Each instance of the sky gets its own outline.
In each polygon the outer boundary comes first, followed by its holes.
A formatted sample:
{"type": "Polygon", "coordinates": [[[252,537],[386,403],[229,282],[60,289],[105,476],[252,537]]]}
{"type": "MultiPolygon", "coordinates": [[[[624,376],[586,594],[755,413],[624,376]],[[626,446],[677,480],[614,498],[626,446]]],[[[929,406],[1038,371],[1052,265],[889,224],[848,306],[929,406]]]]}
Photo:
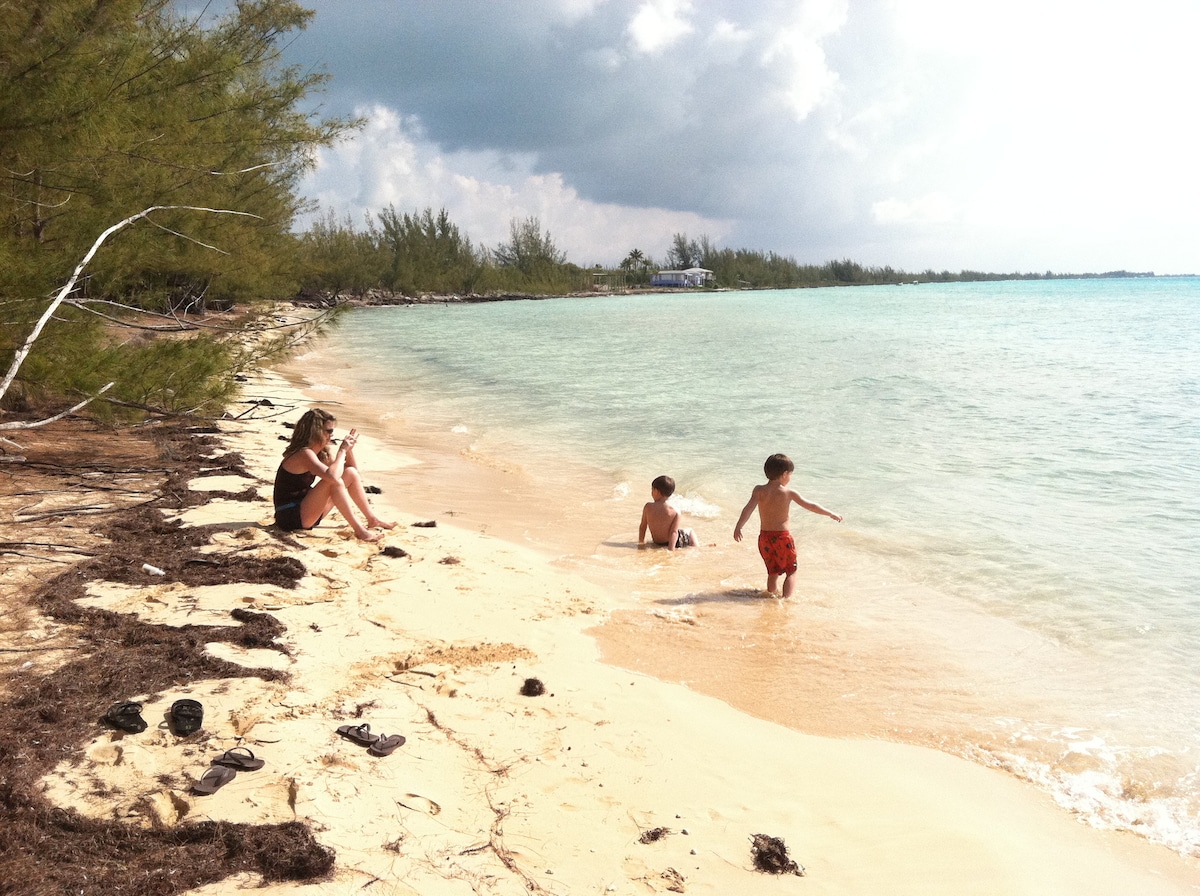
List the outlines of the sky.
{"type": "Polygon", "coordinates": [[[677,233],[729,248],[775,252],[804,264],[843,259],[906,270],[1200,273],[1200,118],[1198,114],[1200,3],[1195,0],[1011,0],[1003,4],[941,0],[306,0],[316,16],[285,48],[285,61],[332,77],[318,98],[320,114],[361,116],[365,125],[348,140],[321,153],[302,190],[323,210],[359,222],[391,205],[399,212],[443,209],[472,241],[491,249],[508,238],[511,221],[535,217],[572,263],[614,265],[636,248],[661,263],[677,233]]]}

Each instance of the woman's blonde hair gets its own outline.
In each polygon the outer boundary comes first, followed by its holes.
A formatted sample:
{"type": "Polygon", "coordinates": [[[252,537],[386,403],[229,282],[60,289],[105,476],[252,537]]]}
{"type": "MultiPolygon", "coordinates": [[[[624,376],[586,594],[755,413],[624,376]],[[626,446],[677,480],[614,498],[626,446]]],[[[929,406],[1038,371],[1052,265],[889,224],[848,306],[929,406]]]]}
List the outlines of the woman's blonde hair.
{"type": "MultiPolygon", "coordinates": [[[[284,451],[285,459],[303,448],[310,447],[314,441],[314,436],[323,431],[327,423],[336,423],[336,417],[322,409],[312,409],[304,413],[293,429],[293,433],[289,444],[284,451]]],[[[323,463],[328,464],[332,462],[332,456],[328,449],[328,444],[324,444],[317,456],[323,463]]]]}

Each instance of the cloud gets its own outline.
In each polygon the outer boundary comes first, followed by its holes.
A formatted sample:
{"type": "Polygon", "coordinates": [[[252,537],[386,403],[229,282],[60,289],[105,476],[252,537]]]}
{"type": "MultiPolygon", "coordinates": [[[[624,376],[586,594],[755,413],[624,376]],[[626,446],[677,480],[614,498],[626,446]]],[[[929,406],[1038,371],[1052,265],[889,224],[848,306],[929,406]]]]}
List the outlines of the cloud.
{"type": "Polygon", "coordinates": [[[629,24],[628,32],[636,49],[644,53],[657,53],[673,45],[695,30],[685,17],[691,10],[691,3],[686,0],[648,0],[639,7],[629,24]]]}
{"type": "Polygon", "coordinates": [[[616,263],[635,247],[653,258],[663,258],[675,233],[705,234],[718,241],[728,236],[730,223],[692,213],[653,208],[634,208],[585,200],[558,174],[536,174],[528,157],[491,151],[446,153],[428,140],[417,120],[382,106],[355,110],[367,123],[361,131],[337,146],[319,153],[315,170],[302,183],[302,190],[320,204],[319,216],[332,212],[340,219],[348,217],[357,226],[390,205],[400,212],[446,209],[452,220],[475,243],[490,249],[509,237],[509,221],[535,216],[570,260],[582,266],[616,263]]]}
{"type": "Polygon", "coordinates": [[[956,207],[945,195],[935,193],[907,202],[894,198],[890,198],[876,203],[871,207],[874,220],[882,224],[904,224],[915,225],[948,223],[956,217],[956,207]]]}

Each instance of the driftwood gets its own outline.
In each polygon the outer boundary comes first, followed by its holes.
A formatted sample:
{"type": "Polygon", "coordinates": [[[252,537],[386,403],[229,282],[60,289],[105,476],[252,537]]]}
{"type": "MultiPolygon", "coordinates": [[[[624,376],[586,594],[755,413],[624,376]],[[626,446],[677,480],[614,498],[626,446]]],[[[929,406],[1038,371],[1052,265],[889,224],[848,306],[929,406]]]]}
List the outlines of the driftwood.
{"type": "MultiPolygon", "coordinates": [[[[165,210],[187,210],[252,217],[260,217],[246,212],[188,206],[152,206],[111,226],[100,235],[76,267],[67,282],[57,294],[39,319],[21,347],[16,351],[13,361],[0,386],[0,401],[6,395],[18,372],[46,325],[60,306],[66,304],[78,306],[82,304],[69,298],[85,269],[106,239],[113,234],[156,211],[165,210]]],[[[97,393],[64,412],[42,421],[27,422],[23,421],[0,423],[0,430],[24,430],[42,426],[80,409],[111,387],[114,383],[109,383],[97,393]]],[[[215,248],[202,243],[197,243],[208,248],[215,248]]]]}

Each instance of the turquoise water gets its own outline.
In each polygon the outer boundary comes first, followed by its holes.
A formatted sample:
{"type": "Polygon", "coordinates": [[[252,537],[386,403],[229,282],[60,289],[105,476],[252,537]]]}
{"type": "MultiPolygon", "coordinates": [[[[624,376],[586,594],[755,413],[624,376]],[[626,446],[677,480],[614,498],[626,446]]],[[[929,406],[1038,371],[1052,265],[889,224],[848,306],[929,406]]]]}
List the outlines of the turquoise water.
{"type": "MultiPolygon", "coordinates": [[[[581,568],[633,570],[628,589],[634,606],[705,613],[704,624],[726,639],[757,620],[761,602],[742,599],[763,581],[754,547],[732,543],[732,525],[769,453],[786,451],[798,465],[793,487],[845,517],[843,525],[797,511],[806,575],[796,604],[770,623],[770,651],[812,657],[816,629],[859,646],[830,660],[862,685],[840,696],[886,691],[887,708],[862,703],[861,717],[890,714],[902,723],[846,731],[938,745],[1029,778],[1094,824],[1132,829],[1183,852],[1200,854],[1200,470],[1200,278],[936,285],[586,298],[357,310],[320,353],[341,381],[388,418],[457,440],[471,457],[518,465],[562,503],[581,568]],[[650,479],[665,471],[680,483],[676,501],[709,548],[666,566],[627,551],[650,479]],[[952,668],[953,686],[930,685],[938,668],[952,668]],[[910,648],[922,658],[912,668],[893,659],[910,648]]],[[[555,534],[537,527],[546,512],[530,506],[529,537],[554,543],[555,534]]],[[[790,691],[817,689],[811,665],[790,691]]]]}

